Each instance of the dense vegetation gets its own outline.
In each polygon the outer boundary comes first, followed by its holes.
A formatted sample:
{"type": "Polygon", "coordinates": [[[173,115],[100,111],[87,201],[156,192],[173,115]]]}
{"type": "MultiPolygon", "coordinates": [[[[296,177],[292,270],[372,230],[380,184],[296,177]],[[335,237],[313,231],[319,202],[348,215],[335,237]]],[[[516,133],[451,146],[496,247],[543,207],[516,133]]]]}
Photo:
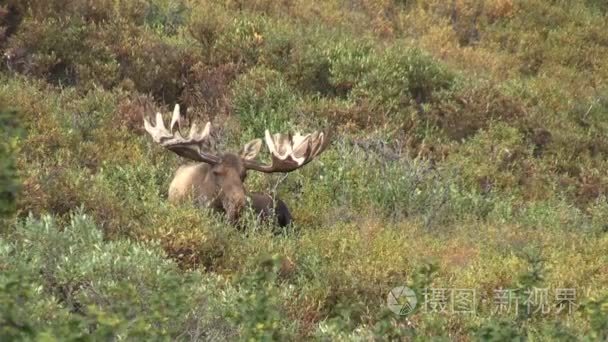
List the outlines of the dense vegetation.
{"type": "Polygon", "coordinates": [[[608,334],[608,7],[603,0],[421,0],[283,1],[261,0],[5,0],[0,8],[0,195],[0,340],[143,339],[410,340],[607,340],[608,334]],[[269,127],[272,131],[334,129],[334,144],[318,159],[286,177],[250,174],[248,189],[278,192],[292,210],[296,225],[280,234],[252,219],[241,232],[206,210],[167,204],[166,191],[173,172],[183,160],[155,145],[142,129],[142,116],[161,110],[167,113],[178,101],[191,121],[212,120],[223,150],[234,150],[269,127]],[[398,316],[386,308],[388,291],[404,284],[417,291],[421,303],[424,288],[475,289],[475,313],[434,312],[421,307],[409,316],[398,316]],[[515,289],[519,312],[497,313],[492,307],[497,289],[515,289]],[[548,313],[526,311],[527,290],[549,288],[548,313]],[[556,290],[576,289],[576,305],[572,313],[557,313],[556,290]]]}

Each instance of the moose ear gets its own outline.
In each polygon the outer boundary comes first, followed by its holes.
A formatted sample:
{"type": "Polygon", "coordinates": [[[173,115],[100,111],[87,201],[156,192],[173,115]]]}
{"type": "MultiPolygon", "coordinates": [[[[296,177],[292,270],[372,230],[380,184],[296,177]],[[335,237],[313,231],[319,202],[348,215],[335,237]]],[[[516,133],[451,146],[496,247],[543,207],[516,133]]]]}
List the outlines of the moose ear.
{"type": "Polygon", "coordinates": [[[260,150],[262,145],[262,139],[255,139],[251,141],[244,145],[243,149],[241,151],[241,157],[246,160],[252,160],[256,157],[260,150]]]}

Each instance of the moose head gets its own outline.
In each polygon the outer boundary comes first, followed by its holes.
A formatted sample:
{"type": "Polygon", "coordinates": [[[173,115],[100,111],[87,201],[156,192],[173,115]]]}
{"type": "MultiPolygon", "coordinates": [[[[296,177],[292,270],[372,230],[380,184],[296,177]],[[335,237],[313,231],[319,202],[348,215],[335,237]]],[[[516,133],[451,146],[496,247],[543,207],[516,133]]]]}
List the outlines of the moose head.
{"type": "MultiPolygon", "coordinates": [[[[182,118],[177,104],[174,110],[169,129],[165,126],[161,112],[156,114],[156,121],[154,125],[144,116],[144,128],[157,143],[180,156],[198,163],[181,166],[176,172],[169,189],[169,200],[174,203],[190,198],[202,205],[226,214],[231,223],[237,221],[247,203],[247,194],[244,184],[248,169],[265,173],[290,172],[302,167],[319,155],[328,147],[330,140],[326,133],[320,131],[305,135],[277,134],[271,135],[269,131],[265,130],[265,141],[271,155],[271,164],[264,164],[255,160],[262,146],[262,139],[255,139],[247,143],[238,154],[232,153],[215,154],[209,151],[212,144],[210,121],[201,129],[193,124],[187,137],[181,135],[182,118]]],[[[273,202],[268,196],[255,193],[250,196],[253,210],[261,214],[265,214],[273,202]]],[[[289,216],[288,210],[281,200],[277,208],[289,216]]]]}

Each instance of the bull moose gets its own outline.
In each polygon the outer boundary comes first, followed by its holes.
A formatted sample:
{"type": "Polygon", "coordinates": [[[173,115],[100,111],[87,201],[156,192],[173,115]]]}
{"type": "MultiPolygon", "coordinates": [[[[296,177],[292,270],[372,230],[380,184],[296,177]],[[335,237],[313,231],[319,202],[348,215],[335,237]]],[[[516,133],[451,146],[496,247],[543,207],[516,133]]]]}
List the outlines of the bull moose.
{"type": "Polygon", "coordinates": [[[210,151],[212,143],[211,130],[211,123],[207,122],[204,128],[199,129],[195,123],[191,125],[189,135],[184,138],[181,133],[182,120],[179,105],[176,105],[174,110],[169,129],[166,129],[161,112],[156,114],[156,121],[154,125],[144,116],[144,128],[151,136],[155,142],[182,157],[197,162],[192,164],[183,165],[178,168],[169,187],[169,202],[176,203],[192,199],[197,204],[225,214],[230,222],[236,223],[248,203],[256,214],[264,219],[269,219],[274,211],[279,226],[287,226],[291,221],[291,215],[285,203],[279,199],[274,200],[270,195],[256,192],[248,194],[243,185],[248,169],[265,173],[290,172],[302,167],[319,155],[328,147],[330,139],[327,133],[317,132],[305,135],[277,134],[271,135],[267,129],[265,133],[265,140],[271,155],[271,164],[269,165],[254,161],[262,146],[262,139],[255,139],[244,145],[239,154],[230,153],[214,154],[210,151]]]}

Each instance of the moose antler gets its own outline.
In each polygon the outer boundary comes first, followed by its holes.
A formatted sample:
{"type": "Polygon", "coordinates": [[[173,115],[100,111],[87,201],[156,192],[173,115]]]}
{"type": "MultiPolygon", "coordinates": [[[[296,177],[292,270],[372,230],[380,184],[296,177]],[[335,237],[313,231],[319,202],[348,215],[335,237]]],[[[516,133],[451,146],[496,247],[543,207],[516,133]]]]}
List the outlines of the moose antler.
{"type": "Polygon", "coordinates": [[[165,127],[162,114],[157,112],[155,125],[151,124],[148,118],[144,117],[144,125],[145,129],[152,137],[154,141],[160,144],[164,147],[185,158],[201,162],[212,164],[216,164],[220,162],[220,157],[206,152],[209,148],[211,141],[210,133],[211,125],[209,121],[202,130],[199,130],[195,123],[191,127],[188,137],[184,138],[180,133],[181,123],[180,107],[176,103],[170,125],[170,131],[165,127]]]}
{"type": "Polygon", "coordinates": [[[245,168],[267,173],[278,172],[289,172],[297,169],[305,165],[311,161],[325,150],[329,144],[330,140],[329,134],[324,132],[316,132],[302,136],[298,133],[292,136],[291,134],[278,134],[271,135],[267,129],[265,132],[265,140],[271,155],[272,160],[271,165],[264,165],[254,161],[248,160],[245,161],[245,168]]]}

